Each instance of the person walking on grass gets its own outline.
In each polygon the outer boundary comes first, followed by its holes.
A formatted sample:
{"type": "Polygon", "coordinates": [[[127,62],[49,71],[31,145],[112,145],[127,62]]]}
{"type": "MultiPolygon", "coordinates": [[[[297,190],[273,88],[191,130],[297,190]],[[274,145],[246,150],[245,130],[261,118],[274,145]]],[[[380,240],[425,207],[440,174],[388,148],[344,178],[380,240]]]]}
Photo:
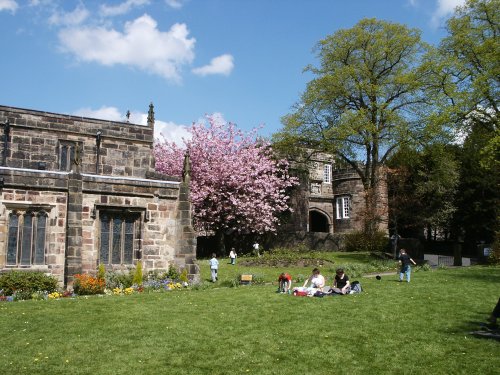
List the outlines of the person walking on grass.
{"type": "Polygon", "coordinates": [[[217,259],[216,258],[216,254],[214,253],[213,252],[212,257],[209,261],[211,273],[212,282],[216,282],[218,279],[218,269],[219,263],[217,259]]]}
{"type": "Polygon", "coordinates": [[[260,257],[260,252],[259,250],[260,246],[258,242],[256,240],[255,243],[253,245],[253,255],[259,257],[260,257]]]}
{"type": "Polygon", "coordinates": [[[399,282],[403,282],[404,275],[406,275],[406,279],[408,283],[410,282],[411,272],[411,264],[416,265],[416,264],[412,258],[408,255],[405,249],[401,249],[400,251],[400,255],[398,259],[400,263],[401,267],[399,277],[399,282]]]}
{"type": "Polygon", "coordinates": [[[235,265],[236,261],[236,259],[237,255],[235,249],[233,248],[235,247],[231,248],[231,250],[229,254],[231,265],[235,265]]]}

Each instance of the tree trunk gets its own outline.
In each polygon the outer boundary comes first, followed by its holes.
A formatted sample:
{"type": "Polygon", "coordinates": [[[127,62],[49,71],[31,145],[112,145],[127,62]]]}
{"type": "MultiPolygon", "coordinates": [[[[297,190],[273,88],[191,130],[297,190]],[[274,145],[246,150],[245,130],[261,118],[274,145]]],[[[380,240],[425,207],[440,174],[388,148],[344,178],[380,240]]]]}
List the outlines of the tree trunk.
{"type": "Polygon", "coordinates": [[[215,241],[216,247],[214,250],[215,253],[220,256],[224,256],[226,255],[225,244],[225,240],[224,231],[222,230],[217,230],[215,233],[215,241]]]}

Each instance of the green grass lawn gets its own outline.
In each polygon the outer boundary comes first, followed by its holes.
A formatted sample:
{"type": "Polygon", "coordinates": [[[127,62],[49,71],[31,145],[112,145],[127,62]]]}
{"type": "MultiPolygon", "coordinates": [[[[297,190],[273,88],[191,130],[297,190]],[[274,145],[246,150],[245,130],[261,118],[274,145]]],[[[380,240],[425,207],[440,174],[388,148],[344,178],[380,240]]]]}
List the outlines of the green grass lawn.
{"type": "MultiPolygon", "coordinates": [[[[273,285],[226,288],[214,286],[201,290],[70,299],[0,303],[0,373],[7,374],[281,374],[498,374],[500,367],[500,341],[472,337],[469,333],[489,315],[499,297],[500,267],[473,267],[414,272],[412,283],[398,283],[395,275],[385,276],[379,281],[374,278],[359,278],[366,291],[358,295],[319,298],[299,297],[277,294],[273,285]]],[[[240,272],[235,265],[229,272],[240,272]]],[[[274,268],[268,275],[277,274],[274,268]]]]}

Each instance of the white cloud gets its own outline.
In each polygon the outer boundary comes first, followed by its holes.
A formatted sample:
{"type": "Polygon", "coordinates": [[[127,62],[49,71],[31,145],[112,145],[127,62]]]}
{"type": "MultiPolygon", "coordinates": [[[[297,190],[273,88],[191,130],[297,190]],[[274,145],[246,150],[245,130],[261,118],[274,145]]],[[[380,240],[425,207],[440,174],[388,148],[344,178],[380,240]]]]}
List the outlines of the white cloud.
{"type": "Polygon", "coordinates": [[[411,6],[416,7],[418,4],[418,0],[408,0],[408,4],[411,6]]]}
{"type": "Polygon", "coordinates": [[[75,26],[80,24],[88,18],[90,14],[88,10],[82,5],[78,5],[73,11],[69,12],[56,12],[52,14],[49,18],[49,24],[60,26],[75,26]]]}
{"type": "Polygon", "coordinates": [[[113,121],[125,121],[125,114],[123,114],[115,107],[111,107],[103,106],[96,110],[89,108],[82,108],[74,112],[73,115],[78,116],[93,118],[106,120],[113,121]]]}
{"type": "Polygon", "coordinates": [[[432,17],[431,22],[434,27],[438,27],[441,24],[442,20],[446,18],[454,12],[455,8],[464,4],[466,0],[437,0],[437,8],[434,12],[432,17]]]}
{"type": "Polygon", "coordinates": [[[48,7],[46,8],[53,7],[55,4],[55,0],[30,0],[28,4],[29,7],[48,7]]]}
{"type": "MultiPolygon", "coordinates": [[[[168,122],[155,119],[154,138],[162,140],[164,138],[170,142],[174,142],[179,146],[183,145],[182,139],[190,139],[191,135],[187,126],[175,124],[174,122],[168,122]]],[[[103,106],[100,108],[95,110],[90,108],[82,108],[74,112],[72,115],[112,121],[126,121],[126,114],[119,111],[116,107],[110,106],[103,106]]],[[[129,122],[138,125],[147,125],[147,113],[132,111],[130,114],[129,122]]]]}
{"type": "Polygon", "coordinates": [[[13,13],[15,13],[18,7],[18,5],[16,1],[14,0],[0,0],[0,11],[10,11],[13,13]]]}
{"type": "Polygon", "coordinates": [[[175,9],[180,9],[183,5],[183,1],[181,0],[165,0],[165,3],[169,6],[175,9]]]}
{"type": "Polygon", "coordinates": [[[104,16],[113,16],[122,15],[128,13],[133,7],[137,7],[149,4],[151,0],[126,0],[126,1],[114,6],[111,5],[101,4],[100,9],[100,14],[104,16]]]}
{"type": "Polygon", "coordinates": [[[234,67],[233,56],[229,54],[226,54],[219,56],[212,59],[209,64],[204,66],[193,69],[192,72],[198,75],[204,76],[212,74],[216,74],[229,75],[232,71],[234,67]]]}
{"type": "Polygon", "coordinates": [[[183,139],[189,140],[192,136],[190,132],[188,131],[188,127],[183,125],[179,125],[172,122],[167,122],[156,120],[155,123],[155,127],[154,131],[155,139],[163,140],[163,138],[168,141],[176,143],[179,147],[184,145],[183,139]]]}
{"type": "Polygon", "coordinates": [[[196,40],[188,37],[189,31],[186,25],[177,23],[172,26],[169,31],[163,32],[157,28],[157,22],[147,14],[125,24],[123,33],[119,31],[102,27],[86,27],[62,29],[59,33],[59,37],[63,50],[73,54],[82,61],[95,62],[108,66],[119,64],[131,66],[159,75],[164,78],[175,81],[180,81],[180,71],[183,66],[192,62],[194,58],[194,47],[196,40]]]}
{"type": "MultiPolygon", "coordinates": [[[[154,134],[154,138],[161,140],[165,139],[170,142],[174,142],[181,147],[183,144],[182,139],[191,139],[191,133],[187,130],[187,126],[175,124],[174,122],[168,121],[168,122],[155,119],[154,134]]],[[[147,125],[147,120],[148,114],[140,112],[131,112],[129,122],[140,125],[147,125]]]]}

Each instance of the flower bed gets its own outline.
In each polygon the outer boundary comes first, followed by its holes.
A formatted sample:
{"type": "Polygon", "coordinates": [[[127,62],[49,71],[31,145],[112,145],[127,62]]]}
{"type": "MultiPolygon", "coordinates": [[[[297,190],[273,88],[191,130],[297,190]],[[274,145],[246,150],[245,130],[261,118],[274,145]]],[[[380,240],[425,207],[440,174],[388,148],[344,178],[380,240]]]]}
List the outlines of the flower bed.
{"type": "MultiPolygon", "coordinates": [[[[50,280],[54,285],[54,288],[38,290],[41,285],[52,285],[47,283],[45,279],[41,279],[46,284],[40,284],[40,274],[33,275],[26,273],[12,273],[8,276],[4,276],[6,288],[0,290],[0,301],[6,301],[6,302],[31,299],[38,300],[57,300],[63,298],[94,295],[109,296],[125,296],[137,293],[150,292],[159,292],[177,290],[188,287],[186,271],[180,274],[171,270],[162,274],[153,273],[147,276],[147,280],[140,284],[132,284],[132,280],[142,279],[142,274],[128,272],[114,271],[105,272],[103,267],[99,271],[96,276],[89,274],[79,274],[75,275],[73,286],[75,290],[60,291],[55,288],[57,282],[50,280]],[[31,280],[38,281],[35,283],[31,280]],[[178,280],[179,277],[183,281],[178,280]]],[[[49,276],[42,276],[46,278],[49,276]]]]}

